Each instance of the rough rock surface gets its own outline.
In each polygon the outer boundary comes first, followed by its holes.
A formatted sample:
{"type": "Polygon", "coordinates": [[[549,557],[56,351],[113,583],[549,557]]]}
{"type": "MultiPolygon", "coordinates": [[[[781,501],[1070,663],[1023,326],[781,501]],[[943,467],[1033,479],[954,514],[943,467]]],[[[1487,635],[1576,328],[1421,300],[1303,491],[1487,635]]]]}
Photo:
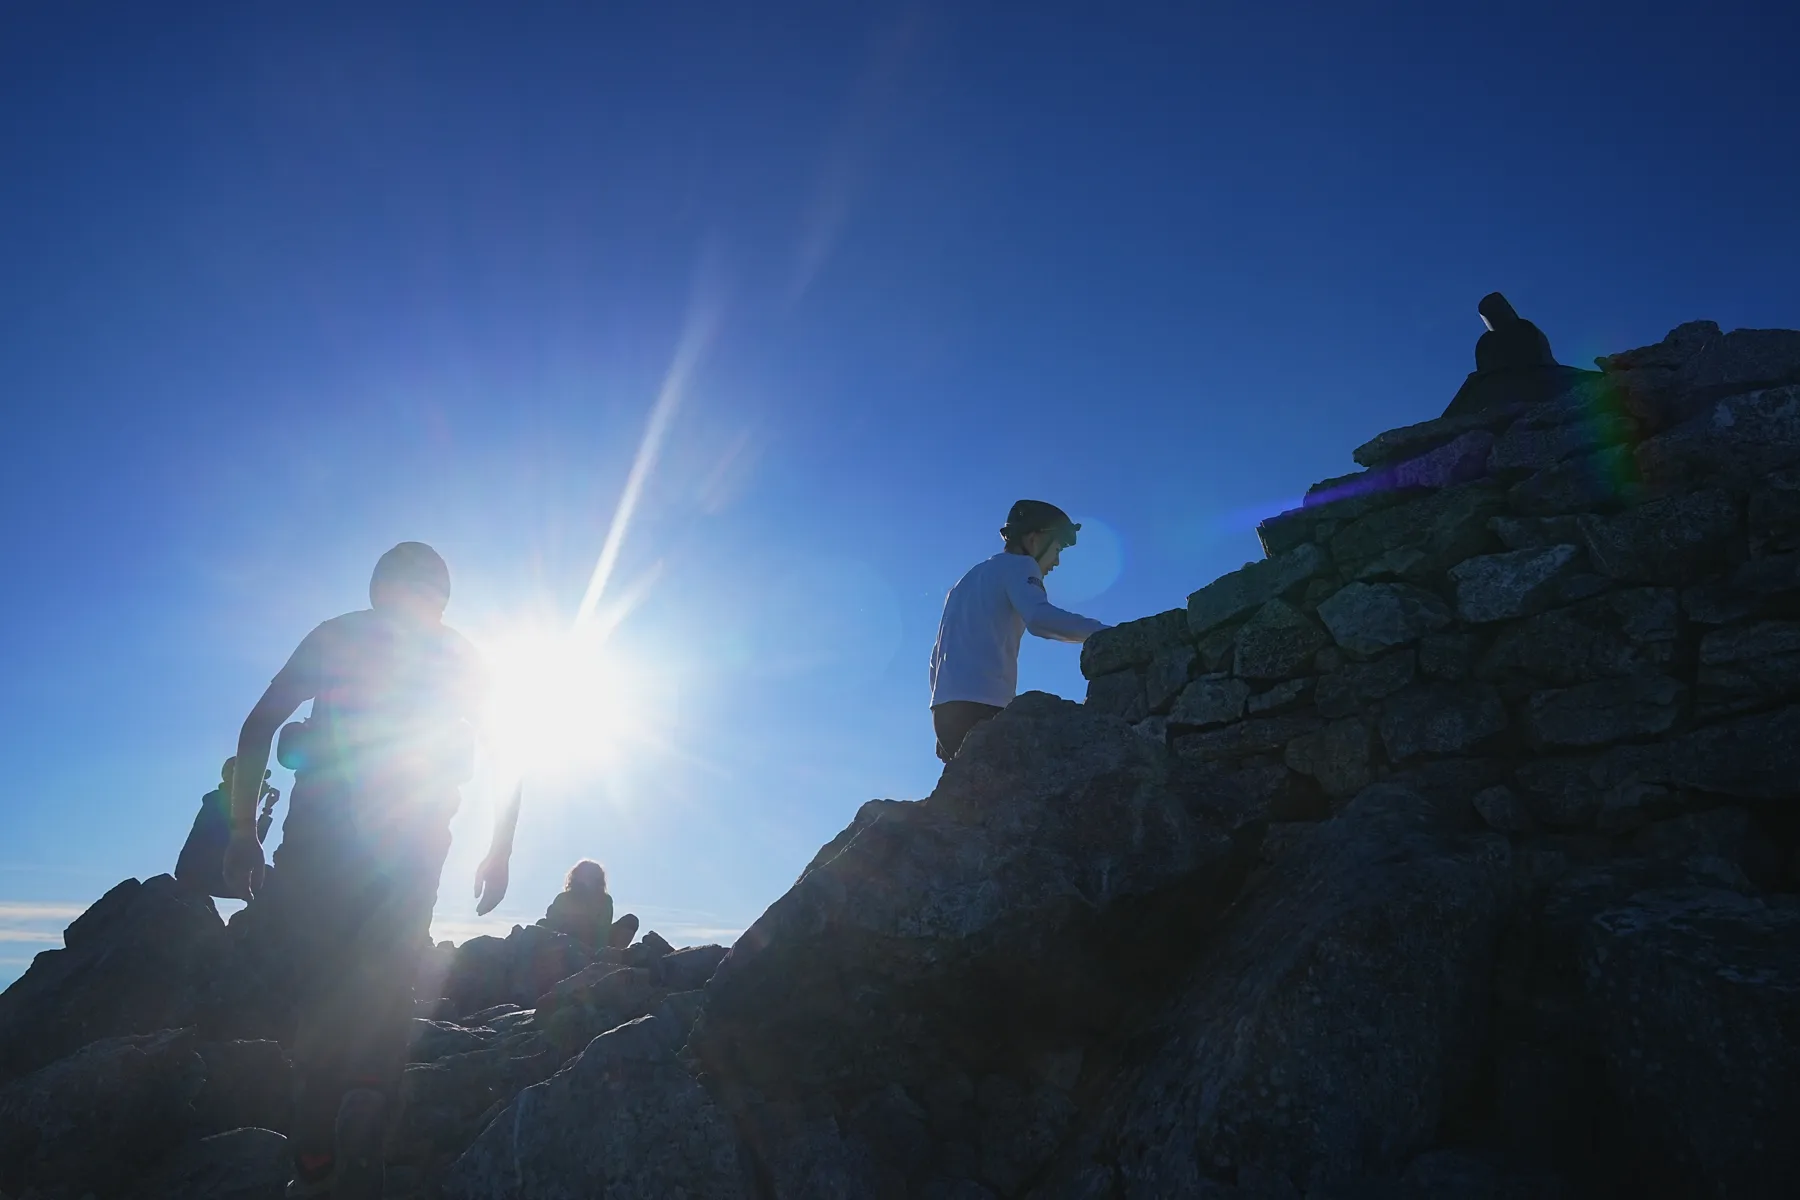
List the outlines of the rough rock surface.
{"type": "Polygon", "coordinates": [[[131,1182],[187,1133],[193,1120],[193,1103],[205,1083],[205,1069],[190,1031],[174,1030],[152,1034],[105,1039],[92,1043],[76,1053],[0,1087],[0,1188],[16,1192],[35,1186],[53,1195],[113,1194],[131,1182]]]}
{"type": "Polygon", "coordinates": [[[1356,655],[1371,656],[1411,643],[1450,624],[1450,610],[1438,596],[1411,585],[1352,583],[1334,593],[1319,605],[1319,614],[1339,646],[1356,655]]]}
{"type": "Polygon", "coordinates": [[[931,1063],[926,1047],[946,1035],[991,1041],[995,1053],[1011,1038],[1052,1039],[1106,1025],[1127,1000],[1119,972],[1166,934],[1170,920],[1191,930],[1205,922],[1208,902],[1228,899],[1244,866],[1242,850],[1204,808],[1207,797],[1188,794],[1172,759],[1123,724],[1041,694],[1027,694],[986,726],[981,755],[957,757],[932,795],[921,802],[872,802],[855,836],[827,861],[819,862],[742,936],[708,986],[709,1003],[690,1047],[713,1072],[765,1090],[810,1093],[871,1089],[891,1081],[909,1082],[931,1063]]]}
{"type": "Polygon", "coordinates": [[[1484,1030],[1487,973],[1510,898],[1509,848],[1504,838],[1450,831],[1425,797],[1391,787],[1374,789],[1289,849],[1239,903],[1216,943],[1204,953],[1147,1050],[1147,1062],[1120,1090],[1086,1156],[1111,1165],[1117,1189],[1126,1196],[1194,1195],[1210,1182],[1228,1182],[1246,1167],[1285,1177],[1301,1192],[1397,1171],[1435,1136],[1447,1108],[1473,1080],[1484,1030]]]}
{"type": "MultiPolygon", "coordinates": [[[[1083,647],[1087,705],[1028,694],[976,733],[926,801],[867,803],[735,947],[673,947],[659,936],[591,953],[542,928],[432,949],[389,1161],[392,1196],[688,1196],[1313,1200],[1335,1197],[1761,1197],[1791,1193],[1800,1062],[1800,667],[1800,334],[1694,323],[1586,373],[1546,363],[1477,371],[1445,417],[1381,435],[1357,452],[1364,471],[1323,482],[1258,529],[1269,557],[1199,588],[1183,606],[1103,632],[1083,647]]],[[[270,1195],[290,1108],[281,995],[236,956],[256,932],[156,877],[110,891],[0,999],[0,1191],[37,1200],[270,1195]]]]}
{"type": "Polygon", "coordinates": [[[270,1130],[245,1126],[188,1143],[157,1165],[130,1193],[130,1200],[282,1200],[291,1172],[292,1160],[287,1138],[270,1130]]]}
{"type": "Polygon", "coordinates": [[[116,886],[67,927],[64,948],[38,953],[29,970],[0,996],[0,1079],[29,1071],[103,1037],[150,1032],[193,1024],[202,993],[224,944],[224,925],[210,899],[186,894],[169,875],[160,875],[142,882],[132,878],[116,886]]]}
{"type": "Polygon", "coordinates": [[[1582,965],[1590,1002],[1611,1018],[1601,1024],[1608,1072],[1629,1112],[1684,1170],[1695,1195],[1774,1196],[1786,1193],[1800,1173],[1800,1140],[1793,1136],[1800,1113],[1800,897],[1786,895],[1771,902],[1720,889],[1686,888],[1641,893],[1587,923],[1582,965]]]}
{"type": "Polygon", "coordinates": [[[527,1200],[555,1196],[603,1196],[629,1200],[659,1200],[676,1195],[728,1199],[753,1195],[730,1121],[676,1057],[659,1017],[644,1017],[601,1035],[551,1079],[522,1090],[451,1169],[443,1190],[449,1200],[527,1200]]]}

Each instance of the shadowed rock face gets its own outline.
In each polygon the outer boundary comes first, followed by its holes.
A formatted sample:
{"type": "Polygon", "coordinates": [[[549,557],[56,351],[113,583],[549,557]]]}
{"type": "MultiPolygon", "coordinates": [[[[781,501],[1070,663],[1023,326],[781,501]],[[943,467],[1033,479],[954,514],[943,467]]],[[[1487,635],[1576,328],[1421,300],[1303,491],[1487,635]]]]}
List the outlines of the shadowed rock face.
{"type": "Polygon", "coordinates": [[[1602,1029],[1607,1069],[1629,1113],[1666,1149],[1695,1195],[1764,1195],[1770,1181],[1800,1178],[1800,1140],[1793,1135],[1800,1118],[1800,1091],[1792,1082],[1800,1072],[1800,896],[1777,896],[1773,902],[1722,889],[1695,887],[1637,893],[1621,906],[1602,912],[1584,927],[1583,978],[1595,1008],[1613,1015],[1602,1029]]]}
{"type": "MultiPolygon", "coordinates": [[[[1800,1105],[1800,433],[1800,334],[1691,325],[1585,373],[1554,365],[1540,336],[1496,318],[1473,410],[1377,435],[1354,453],[1365,472],[1324,482],[1260,529],[1269,557],[1199,588],[1185,605],[1099,634],[1084,647],[1085,705],[1031,693],[976,731],[926,800],[868,802],[734,947],[673,948],[657,937],[592,953],[540,928],[432,951],[390,1152],[390,1194],[435,1198],[686,1196],[1246,1200],[1789,1196],[1800,1105]]],[[[233,954],[255,933],[153,879],[111,891],[0,1000],[0,1188],[46,1200],[268,1195],[286,1118],[286,1058],[276,1041],[222,1041],[211,1011],[270,1026],[283,998],[233,954]]]]}
{"type": "Polygon", "coordinates": [[[1489,974],[1512,897],[1509,844],[1498,835],[1454,829],[1425,796],[1394,785],[1378,785],[1290,846],[1238,903],[1216,941],[1197,958],[1188,983],[1142,1040],[1142,1065],[1126,1076],[1071,1173],[1095,1161],[1106,1163],[1122,1195],[1147,1197],[1193,1194],[1205,1181],[1252,1170],[1306,1189],[1397,1174],[1414,1155],[1432,1145],[1449,1104],[1474,1078],[1486,1025],[1489,974]]]}
{"type": "Polygon", "coordinates": [[[1191,937],[1235,888],[1249,857],[1218,811],[1237,802],[1219,783],[1195,787],[1163,751],[1118,721],[1042,694],[1031,694],[979,729],[930,798],[916,803],[874,802],[861,813],[851,835],[745,933],[708,986],[708,1007],[690,1048],[710,1070],[772,1093],[797,1094],[875,1088],[894,1080],[923,1085],[945,1056],[974,1065],[1106,1029],[1130,1001],[1136,976],[1165,966],[1159,940],[1176,929],[1191,937]]]}
{"type": "Polygon", "coordinates": [[[191,1024],[224,947],[225,928],[210,899],[185,893],[169,875],[161,875],[141,883],[134,879],[120,883],[67,928],[64,948],[39,953],[28,972],[0,995],[0,1080],[39,1067],[102,1037],[144,1033],[191,1024]]]}
{"type": "Polygon", "coordinates": [[[629,1023],[598,1037],[551,1079],[524,1090],[451,1169],[443,1189],[448,1200],[530,1200],[550,1196],[601,1196],[640,1200],[687,1196],[734,1200],[753,1196],[730,1121],[672,1053],[677,1037],[654,1015],[629,1023]]]}
{"type": "Polygon", "coordinates": [[[205,1084],[205,1069],[188,1031],[168,1031],[148,1035],[105,1039],[0,1089],[0,1188],[17,1192],[35,1186],[77,1197],[85,1191],[114,1195],[190,1131],[194,1102],[205,1084]]]}

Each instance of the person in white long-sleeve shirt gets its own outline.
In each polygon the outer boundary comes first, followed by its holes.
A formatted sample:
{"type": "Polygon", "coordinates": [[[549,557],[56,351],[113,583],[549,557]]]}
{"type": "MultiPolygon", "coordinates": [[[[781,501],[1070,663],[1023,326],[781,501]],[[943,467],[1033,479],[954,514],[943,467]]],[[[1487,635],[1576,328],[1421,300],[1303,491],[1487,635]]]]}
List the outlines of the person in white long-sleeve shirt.
{"type": "Polygon", "coordinates": [[[1058,507],[1041,501],[1021,500],[1013,506],[1001,531],[1006,549],[969,570],[948,593],[930,666],[931,701],[938,756],[947,762],[955,756],[971,729],[1000,712],[1016,695],[1018,653],[1024,631],[1052,640],[1081,643],[1105,624],[1050,604],[1042,578],[1058,565],[1062,549],[1074,545],[1079,527],[1058,507]]]}

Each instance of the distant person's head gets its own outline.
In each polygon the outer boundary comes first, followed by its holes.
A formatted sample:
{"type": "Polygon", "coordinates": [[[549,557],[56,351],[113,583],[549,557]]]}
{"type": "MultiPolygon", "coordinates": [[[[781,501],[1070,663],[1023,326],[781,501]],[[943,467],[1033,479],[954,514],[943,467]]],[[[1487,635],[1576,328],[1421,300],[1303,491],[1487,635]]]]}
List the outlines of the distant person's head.
{"type": "Polygon", "coordinates": [[[586,895],[597,895],[605,892],[607,881],[604,867],[596,861],[589,859],[583,859],[575,864],[567,874],[564,891],[586,895]]]}
{"type": "Polygon", "coordinates": [[[233,784],[236,764],[236,756],[225,759],[220,770],[221,786],[222,790],[229,792],[233,784]]]}
{"type": "Polygon", "coordinates": [[[374,568],[369,587],[370,602],[375,609],[393,611],[428,620],[440,619],[447,606],[451,590],[447,565],[434,549],[421,542],[402,542],[383,554],[374,568]]]}
{"type": "Polygon", "coordinates": [[[1075,544],[1080,525],[1072,521],[1063,510],[1046,502],[1033,500],[1020,500],[1012,506],[1001,532],[1007,553],[1028,555],[1037,561],[1042,571],[1048,573],[1059,564],[1061,549],[1075,544]]]}

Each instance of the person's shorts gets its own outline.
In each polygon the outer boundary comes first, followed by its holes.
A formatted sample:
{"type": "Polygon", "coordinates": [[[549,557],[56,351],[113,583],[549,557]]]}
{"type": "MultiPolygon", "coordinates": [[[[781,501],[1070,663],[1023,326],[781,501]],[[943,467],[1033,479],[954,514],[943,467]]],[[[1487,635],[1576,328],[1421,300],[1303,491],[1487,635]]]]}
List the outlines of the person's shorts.
{"type": "Polygon", "coordinates": [[[953,759],[969,733],[978,725],[1001,712],[1001,707],[969,701],[949,701],[932,707],[934,729],[936,734],[938,758],[947,763],[953,759]]]}

